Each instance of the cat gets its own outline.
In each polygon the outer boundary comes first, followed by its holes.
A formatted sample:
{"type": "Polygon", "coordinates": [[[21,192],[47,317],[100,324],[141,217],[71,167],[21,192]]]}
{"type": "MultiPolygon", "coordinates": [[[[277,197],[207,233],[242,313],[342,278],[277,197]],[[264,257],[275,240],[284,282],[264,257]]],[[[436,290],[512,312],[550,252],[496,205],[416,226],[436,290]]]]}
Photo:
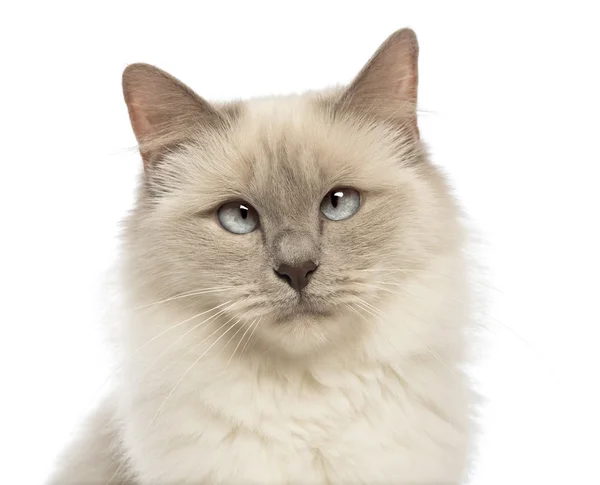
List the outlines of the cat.
{"type": "Polygon", "coordinates": [[[118,337],[119,384],[84,424],[80,434],[65,451],[49,484],[80,484],[456,484],[462,483],[471,460],[473,392],[463,366],[468,363],[471,313],[467,236],[460,210],[443,175],[429,160],[417,126],[418,44],[413,30],[401,29],[387,39],[348,86],[304,94],[226,103],[209,103],[169,74],[147,64],[130,64],[123,73],[124,96],[144,165],[136,205],[125,221],[119,279],[124,303],[118,337]]]}

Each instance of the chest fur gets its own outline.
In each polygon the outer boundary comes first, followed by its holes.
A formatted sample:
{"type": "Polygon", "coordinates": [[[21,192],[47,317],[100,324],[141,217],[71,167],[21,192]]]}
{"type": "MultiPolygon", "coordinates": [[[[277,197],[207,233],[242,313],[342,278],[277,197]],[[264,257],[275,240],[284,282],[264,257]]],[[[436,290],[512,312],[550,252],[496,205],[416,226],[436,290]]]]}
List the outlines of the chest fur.
{"type": "Polygon", "coordinates": [[[362,370],[289,375],[285,379],[275,373],[253,372],[251,379],[246,371],[228,371],[227,375],[196,376],[196,386],[187,386],[170,396],[157,417],[154,410],[165,400],[164,392],[138,398],[138,405],[128,422],[132,460],[141,475],[151,482],[161,478],[173,482],[195,479],[199,483],[233,483],[242,476],[258,483],[327,483],[370,482],[401,477],[403,481],[446,479],[460,473],[465,441],[464,420],[455,411],[458,407],[437,402],[436,393],[427,396],[421,383],[413,386],[393,367],[381,366],[362,370]]]}

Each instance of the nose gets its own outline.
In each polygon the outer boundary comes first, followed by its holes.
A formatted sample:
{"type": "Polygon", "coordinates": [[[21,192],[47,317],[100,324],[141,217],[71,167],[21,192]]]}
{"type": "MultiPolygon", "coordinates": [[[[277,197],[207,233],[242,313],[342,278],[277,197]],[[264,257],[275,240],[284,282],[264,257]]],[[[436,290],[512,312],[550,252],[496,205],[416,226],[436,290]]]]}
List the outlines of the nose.
{"type": "Polygon", "coordinates": [[[275,270],[276,274],[298,292],[307,286],[311,275],[317,269],[318,265],[312,261],[305,261],[305,262],[295,265],[282,264],[275,270]]]}

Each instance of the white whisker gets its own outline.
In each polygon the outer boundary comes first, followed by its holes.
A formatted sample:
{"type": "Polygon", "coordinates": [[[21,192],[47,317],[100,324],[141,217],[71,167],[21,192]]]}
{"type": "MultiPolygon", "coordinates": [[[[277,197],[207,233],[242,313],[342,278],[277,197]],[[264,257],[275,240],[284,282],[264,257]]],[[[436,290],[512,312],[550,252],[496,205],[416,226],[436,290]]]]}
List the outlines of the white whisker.
{"type": "MultiPolygon", "coordinates": [[[[228,302],[223,303],[203,312],[199,313],[180,322],[166,329],[146,342],[144,344],[131,354],[131,356],[135,356],[153,342],[157,339],[174,329],[186,323],[211,311],[213,311],[231,302],[231,300],[227,301],[228,302]]],[[[94,393],[94,400],[108,382],[115,376],[122,366],[119,364],[114,367],[112,371],[94,393]]],[[[234,305],[230,305],[228,308],[234,305]]]]}
{"type": "Polygon", "coordinates": [[[347,308],[357,315],[361,318],[366,320],[367,322],[367,323],[371,324],[371,322],[369,321],[350,304],[345,304],[347,308]]]}
{"type": "MultiPolygon", "coordinates": [[[[372,285],[364,283],[357,283],[357,284],[370,287],[393,294],[404,297],[406,297],[422,299],[423,297],[419,295],[415,295],[406,291],[406,286],[400,283],[379,281],[372,285]],[[385,285],[396,287],[400,287],[404,289],[404,292],[395,291],[389,288],[386,288],[385,285]]],[[[529,342],[508,325],[496,318],[490,315],[481,309],[475,308],[474,311],[484,317],[489,321],[493,321],[511,333],[534,353],[537,357],[541,359],[530,342],[529,342]]],[[[449,297],[453,300],[459,303],[464,303],[464,301],[454,296],[450,295],[449,297]]],[[[485,325],[481,324],[479,325],[491,332],[485,325]]]]}
{"type": "MultiPolygon", "coordinates": [[[[430,275],[439,276],[451,279],[455,277],[449,274],[436,271],[429,269],[415,269],[393,268],[368,268],[356,270],[356,272],[365,272],[386,273],[390,274],[399,273],[414,275],[430,275]]],[[[476,285],[482,286],[493,291],[503,294],[502,290],[484,281],[479,280],[479,281],[472,282],[476,285]]]]}
{"type": "Polygon", "coordinates": [[[398,272],[411,273],[422,272],[426,272],[425,270],[415,269],[390,268],[366,268],[364,269],[359,269],[355,271],[360,272],[398,272]]]}
{"type": "MultiPolygon", "coordinates": [[[[204,351],[188,368],[175,384],[149,423],[148,427],[152,426],[152,425],[164,407],[179,385],[187,375],[200,360],[234,327],[231,326],[226,330],[204,351]]],[[[202,341],[202,343],[209,339],[213,335],[219,331],[229,323],[226,322],[202,341]]]]}
{"type": "MultiPolygon", "coordinates": [[[[227,307],[224,308],[217,313],[208,318],[201,322],[193,326],[175,340],[164,349],[155,359],[152,363],[147,369],[147,371],[151,369],[160,359],[167,351],[183,339],[187,335],[201,326],[215,319],[221,315],[236,304],[241,303],[246,300],[243,300],[239,302],[235,302],[227,307]]],[[[224,324],[226,324],[230,322],[237,317],[233,316],[224,324]]]]}
{"type": "Polygon", "coordinates": [[[383,316],[384,316],[384,313],[376,307],[363,299],[355,295],[354,298],[358,300],[364,305],[371,308],[374,311],[383,316]]]}
{"type": "MultiPolygon", "coordinates": [[[[144,344],[137,350],[132,354],[134,355],[143,349],[148,345],[153,342],[157,339],[176,328],[207,313],[230,303],[232,301],[230,300],[205,311],[204,311],[186,319],[164,330],[144,344]]],[[[224,310],[230,308],[236,304],[236,302],[226,307],[224,310]]]]}
{"type": "MultiPolygon", "coordinates": [[[[217,355],[221,355],[220,354],[231,342],[235,337],[244,327],[240,325],[238,329],[222,347],[220,351],[219,351],[217,355]]],[[[237,317],[237,319],[232,325],[232,327],[240,323],[241,319],[237,317]]]]}
{"type": "Polygon", "coordinates": [[[243,341],[246,335],[250,330],[256,321],[256,318],[246,329],[244,333],[237,344],[230,358],[227,363],[226,368],[227,369],[236,352],[243,341]]]}
{"type": "MultiPolygon", "coordinates": [[[[404,321],[404,328],[410,332],[429,353],[453,375],[456,376],[454,372],[439,355],[428,346],[424,342],[410,326],[407,321],[404,321]]],[[[383,318],[376,315],[361,303],[357,303],[362,309],[380,321],[383,321],[383,318]]],[[[384,318],[385,314],[379,310],[380,309],[375,308],[384,318]]]]}
{"type": "Polygon", "coordinates": [[[132,310],[138,310],[146,308],[164,303],[178,299],[189,297],[196,296],[230,290],[236,288],[232,286],[224,286],[222,287],[217,287],[207,288],[199,290],[195,290],[187,291],[171,297],[161,300],[147,304],[136,307],[132,310]]]}
{"type": "Polygon", "coordinates": [[[355,304],[368,314],[380,321],[383,321],[383,319],[385,316],[386,315],[379,316],[371,311],[368,307],[363,304],[359,302],[355,304]]]}
{"type": "Polygon", "coordinates": [[[263,317],[261,316],[257,321],[248,339],[244,345],[240,353],[240,358],[243,356],[246,349],[246,348],[251,340],[256,329],[259,325],[263,317]]]}
{"type": "Polygon", "coordinates": [[[113,474],[106,483],[105,485],[110,485],[113,481],[118,475],[121,471],[125,465],[125,460],[123,460],[119,465],[113,474]]]}

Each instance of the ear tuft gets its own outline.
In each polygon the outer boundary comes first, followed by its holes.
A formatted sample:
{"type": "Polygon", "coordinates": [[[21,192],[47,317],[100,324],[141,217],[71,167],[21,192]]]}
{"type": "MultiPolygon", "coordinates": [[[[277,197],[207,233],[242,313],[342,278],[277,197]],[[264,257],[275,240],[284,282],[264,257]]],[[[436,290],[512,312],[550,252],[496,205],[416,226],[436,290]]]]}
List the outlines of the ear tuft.
{"type": "Polygon", "coordinates": [[[146,169],[159,157],[164,148],[182,141],[189,137],[192,133],[208,125],[214,125],[222,120],[219,112],[185,85],[169,74],[151,65],[138,63],[128,66],[123,73],[123,92],[133,130],[137,139],[146,169]]]}

